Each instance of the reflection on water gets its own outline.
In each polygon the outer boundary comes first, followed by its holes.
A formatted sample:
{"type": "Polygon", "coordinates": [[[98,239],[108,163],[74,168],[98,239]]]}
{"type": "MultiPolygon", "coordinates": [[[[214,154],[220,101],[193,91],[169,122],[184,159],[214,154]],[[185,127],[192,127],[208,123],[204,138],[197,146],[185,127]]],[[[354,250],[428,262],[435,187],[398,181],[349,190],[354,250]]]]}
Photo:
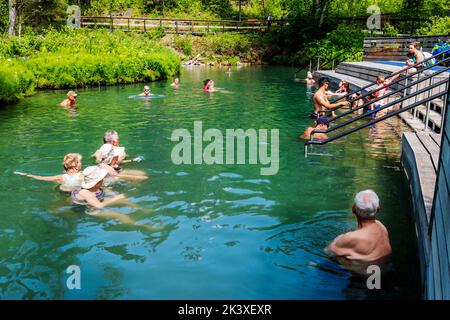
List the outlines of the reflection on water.
{"type": "Polygon", "coordinates": [[[317,299],[414,298],[419,296],[416,248],[409,206],[397,200],[409,197],[398,170],[400,148],[395,119],[323,146],[314,146],[315,153],[329,156],[312,155],[305,159],[302,142],[296,138],[310,123],[311,95],[303,83],[293,81],[290,68],[232,68],[232,73],[206,68],[184,69],[177,91],[166,82],[151,83],[152,91],[165,96],[158,99],[127,99],[141,90],[141,85],[79,90],[76,113],[72,114],[57,106],[64,93],[56,91],[42,92],[14,106],[0,109],[0,143],[2,147],[0,189],[2,212],[0,225],[0,297],[16,299],[111,299],[115,298],[158,299],[317,299]],[[101,145],[103,132],[115,128],[130,157],[142,155],[146,160],[127,165],[127,169],[144,170],[151,178],[138,183],[124,182],[112,186],[114,193],[123,193],[134,205],[114,206],[114,210],[128,216],[140,224],[163,228],[153,231],[87,215],[82,207],[74,205],[50,183],[32,180],[12,174],[15,170],[43,175],[53,175],[61,172],[61,159],[66,152],[80,152],[84,157],[84,165],[91,165],[89,155],[101,145]],[[179,128],[191,128],[196,120],[202,120],[204,128],[280,129],[280,167],[277,176],[260,176],[260,165],[173,165],[170,155],[174,145],[170,140],[172,131],[179,128]],[[355,192],[368,188],[374,189],[383,201],[380,218],[389,230],[393,249],[392,264],[394,268],[378,293],[370,292],[356,281],[352,273],[330,258],[322,249],[336,236],[357,226],[350,209],[355,192]],[[82,276],[82,290],[68,290],[65,285],[67,266],[80,265],[82,276]],[[228,92],[203,93],[201,82],[209,77],[228,92]]]}

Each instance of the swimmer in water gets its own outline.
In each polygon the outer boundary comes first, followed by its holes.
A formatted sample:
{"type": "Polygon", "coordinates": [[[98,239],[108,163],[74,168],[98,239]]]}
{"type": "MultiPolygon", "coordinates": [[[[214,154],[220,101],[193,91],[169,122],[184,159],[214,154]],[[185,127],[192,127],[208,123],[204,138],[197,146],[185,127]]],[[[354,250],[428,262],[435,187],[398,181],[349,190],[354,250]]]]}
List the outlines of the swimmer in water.
{"type": "Polygon", "coordinates": [[[102,164],[102,168],[108,170],[109,176],[131,180],[146,180],[148,177],[145,172],[138,170],[123,170],[120,165],[132,162],[138,162],[142,159],[138,156],[132,160],[126,160],[127,155],[125,151],[125,147],[120,147],[119,142],[119,136],[117,132],[113,130],[109,130],[105,132],[103,140],[104,144],[91,156],[95,158],[96,162],[102,164]]]}
{"type": "MultiPolygon", "coordinates": [[[[311,136],[311,132],[314,130],[327,130],[329,127],[329,120],[325,117],[319,117],[319,118],[315,120],[313,126],[306,129],[302,135],[298,138],[303,139],[310,140],[311,136]]],[[[318,140],[324,140],[328,138],[326,134],[324,133],[314,133],[313,137],[318,140]]]]}
{"type": "Polygon", "coordinates": [[[357,228],[353,231],[345,233],[337,237],[327,246],[326,251],[337,257],[352,261],[375,261],[390,255],[392,251],[390,243],[388,231],[384,225],[375,218],[380,209],[378,196],[373,190],[365,190],[356,194],[352,208],[352,211],[356,218],[357,222],[357,228]]]}
{"type": "Polygon", "coordinates": [[[77,93],[74,91],[69,91],[67,94],[67,98],[60,103],[60,106],[63,107],[67,108],[71,108],[75,107],[77,97],[77,93]]]}
{"type": "Polygon", "coordinates": [[[150,87],[148,86],[144,86],[143,93],[142,93],[137,96],[141,97],[144,97],[151,96],[150,87]]]}
{"type": "Polygon", "coordinates": [[[178,88],[179,84],[179,78],[175,78],[172,83],[171,86],[175,88],[178,88]]]}
{"type": "MultiPolygon", "coordinates": [[[[347,101],[343,101],[331,104],[328,100],[326,93],[328,89],[330,81],[327,77],[321,77],[319,80],[319,88],[314,95],[313,99],[313,103],[314,107],[313,112],[310,116],[312,119],[316,119],[320,116],[322,116],[325,111],[331,111],[342,106],[347,106],[351,104],[347,101]]],[[[332,116],[335,117],[334,112],[332,112],[332,116]]]]}
{"type": "Polygon", "coordinates": [[[204,92],[215,92],[218,90],[213,86],[215,85],[213,80],[209,79],[206,79],[204,82],[204,86],[203,88],[204,92]]]}
{"type": "Polygon", "coordinates": [[[19,172],[14,172],[17,174],[32,178],[37,180],[55,182],[59,184],[62,191],[69,192],[75,189],[79,189],[83,180],[83,175],[81,171],[82,165],[82,156],[77,153],[70,153],[65,155],[62,163],[65,173],[60,175],[50,176],[41,176],[23,173],[19,172]]]}
{"type": "Polygon", "coordinates": [[[127,204],[136,208],[136,204],[129,201],[126,198],[123,194],[116,195],[108,198],[104,198],[104,192],[102,188],[105,177],[108,175],[108,170],[95,166],[91,166],[84,169],[83,172],[84,179],[80,188],[71,192],[71,198],[74,203],[80,205],[88,206],[86,213],[92,216],[100,217],[110,219],[115,219],[125,224],[143,227],[153,231],[158,231],[155,228],[147,225],[139,225],[127,215],[112,211],[104,210],[104,208],[118,203],[127,204]]]}
{"type": "Polygon", "coordinates": [[[315,79],[314,81],[313,76],[311,72],[309,71],[308,70],[307,77],[305,80],[307,85],[310,86],[314,85],[315,83],[315,79]]]}

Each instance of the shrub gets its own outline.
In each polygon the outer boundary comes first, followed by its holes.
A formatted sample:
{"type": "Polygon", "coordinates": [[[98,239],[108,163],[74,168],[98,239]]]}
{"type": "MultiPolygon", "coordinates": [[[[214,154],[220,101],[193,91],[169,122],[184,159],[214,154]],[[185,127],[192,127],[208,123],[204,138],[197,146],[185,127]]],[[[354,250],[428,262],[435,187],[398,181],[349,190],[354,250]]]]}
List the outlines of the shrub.
{"type": "Polygon", "coordinates": [[[22,65],[13,61],[2,61],[0,64],[0,102],[5,104],[14,102],[21,98],[22,96],[31,94],[34,90],[35,80],[33,74],[22,65]]]}
{"type": "Polygon", "coordinates": [[[180,72],[180,59],[173,50],[164,48],[154,40],[162,35],[160,31],[146,34],[111,32],[104,30],[67,30],[61,31],[49,30],[41,35],[26,34],[20,38],[14,37],[1,39],[0,48],[0,55],[10,61],[1,62],[0,77],[0,101],[7,103],[13,102],[24,95],[32,93],[34,88],[60,88],[95,85],[108,85],[150,81],[171,77],[180,72]]]}
{"type": "Polygon", "coordinates": [[[429,36],[438,35],[445,35],[449,33],[450,27],[450,17],[446,16],[448,17],[431,17],[430,21],[428,22],[423,26],[415,32],[419,35],[429,36]]]}

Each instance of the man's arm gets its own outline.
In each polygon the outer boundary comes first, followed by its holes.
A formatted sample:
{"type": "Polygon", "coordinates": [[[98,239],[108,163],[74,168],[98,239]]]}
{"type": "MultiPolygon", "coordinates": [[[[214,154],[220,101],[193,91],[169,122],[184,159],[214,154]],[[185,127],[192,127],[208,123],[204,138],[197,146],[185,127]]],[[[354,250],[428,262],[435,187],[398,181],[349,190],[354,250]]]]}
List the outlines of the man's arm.
{"type": "Polygon", "coordinates": [[[320,96],[315,96],[316,103],[317,103],[322,106],[329,110],[332,110],[337,108],[341,106],[349,105],[350,103],[347,101],[338,102],[333,104],[330,104],[327,100],[320,96]]]}
{"type": "Polygon", "coordinates": [[[353,253],[353,249],[355,244],[355,240],[349,233],[338,236],[326,247],[326,250],[330,252],[336,256],[343,257],[349,256],[353,253]]]}

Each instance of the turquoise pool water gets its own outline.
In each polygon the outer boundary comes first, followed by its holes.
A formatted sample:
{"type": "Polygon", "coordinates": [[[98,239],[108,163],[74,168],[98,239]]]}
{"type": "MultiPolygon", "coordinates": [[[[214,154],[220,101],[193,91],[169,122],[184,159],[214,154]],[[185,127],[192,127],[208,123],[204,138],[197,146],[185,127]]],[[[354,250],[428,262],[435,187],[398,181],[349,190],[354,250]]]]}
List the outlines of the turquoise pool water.
{"type": "Polygon", "coordinates": [[[324,147],[314,147],[313,152],[323,154],[304,157],[303,142],[296,137],[310,124],[311,94],[302,83],[293,81],[293,69],[280,67],[235,68],[230,75],[219,69],[196,68],[183,70],[179,90],[173,89],[168,81],[150,84],[153,93],[165,96],[157,99],[128,99],[141,91],[142,85],[122,86],[79,90],[77,113],[69,113],[58,106],[65,93],[61,91],[41,92],[14,105],[0,109],[0,144],[2,148],[0,186],[0,298],[7,299],[400,299],[420,297],[417,252],[409,200],[399,163],[400,141],[396,133],[401,125],[394,120],[354,134],[324,147]],[[109,129],[116,129],[129,155],[143,155],[146,161],[131,164],[126,168],[144,170],[151,178],[143,183],[119,183],[113,191],[124,193],[137,207],[115,206],[114,210],[130,216],[142,224],[162,226],[162,232],[153,232],[86,215],[83,209],[74,205],[51,183],[33,180],[12,174],[16,170],[44,175],[61,174],[61,161],[65,153],[78,152],[84,156],[84,165],[92,164],[89,155],[101,145],[103,132],[109,129]],[[193,121],[202,121],[204,129],[216,128],[222,131],[231,128],[279,129],[280,163],[278,174],[270,176],[260,176],[260,165],[174,165],[171,159],[171,152],[176,143],[169,140],[174,129],[185,128],[193,132],[193,121]],[[372,291],[365,288],[364,283],[325,254],[323,249],[335,236],[356,226],[351,210],[352,199],[356,191],[373,188],[380,196],[382,208],[379,217],[390,231],[393,253],[391,270],[382,280],[382,290],[372,291]],[[81,290],[68,290],[66,268],[77,264],[81,270],[81,290]],[[201,89],[204,78],[212,78],[224,92],[205,94],[201,89]]]}

